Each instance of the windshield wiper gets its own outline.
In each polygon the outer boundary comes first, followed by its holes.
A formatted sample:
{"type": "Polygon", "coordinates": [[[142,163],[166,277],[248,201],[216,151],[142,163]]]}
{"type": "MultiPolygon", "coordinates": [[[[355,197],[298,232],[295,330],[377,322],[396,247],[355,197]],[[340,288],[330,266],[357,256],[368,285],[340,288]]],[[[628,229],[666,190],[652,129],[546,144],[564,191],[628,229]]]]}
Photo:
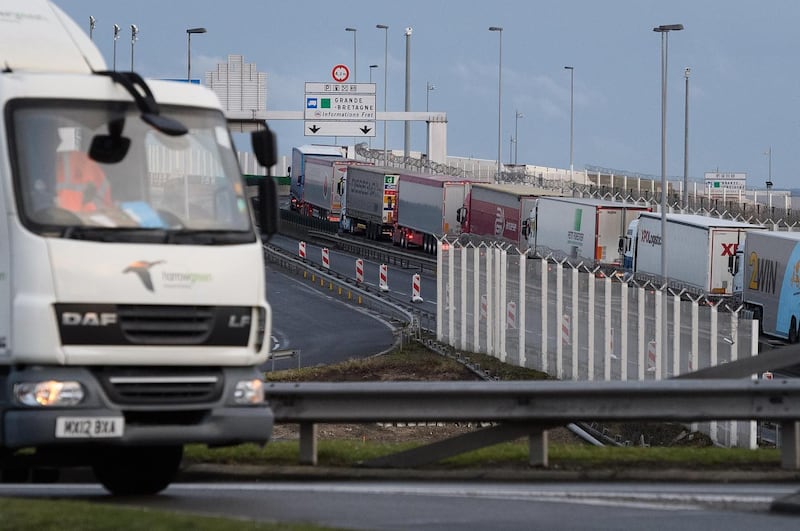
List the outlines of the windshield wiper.
{"type": "Polygon", "coordinates": [[[118,228],[87,226],[66,226],[61,233],[61,238],[70,239],[109,242],[128,242],[161,243],[165,242],[169,237],[169,231],[162,229],[128,228],[118,228]]]}
{"type": "Polygon", "coordinates": [[[184,229],[177,231],[171,231],[170,236],[169,243],[184,244],[209,245],[219,245],[243,243],[249,243],[255,240],[252,231],[214,230],[198,230],[184,229]]]}

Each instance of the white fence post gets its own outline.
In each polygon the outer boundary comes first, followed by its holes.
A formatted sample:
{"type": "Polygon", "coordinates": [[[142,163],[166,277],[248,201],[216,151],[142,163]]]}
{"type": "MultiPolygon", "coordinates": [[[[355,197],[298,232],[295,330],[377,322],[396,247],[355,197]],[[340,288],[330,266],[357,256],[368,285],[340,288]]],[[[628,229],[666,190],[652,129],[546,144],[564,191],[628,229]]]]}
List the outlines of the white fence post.
{"type": "Polygon", "coordinates": [[[563,315],[563,299],[564,295],[563,288],[563,263],[556,263],[556,309],[556,334],[557,338],[556,345],[556,373],[558,379],[563,379],[564,372],[563,367],[563,329],[562,325],[563,315]]]}
{"type": "Polygon", "coordinates": [[[620,284],[621,288],[621,310],[620,353],[620,379],[625,382],[628,378],[627,366],[628,364],[628,303],[629,289],[628,282],[625,281],[620,284]]]}
{"type": "Polygon", "coordinates": [[[605,275],[604,282],[604,368],[604,378],[607,382],[611,380],[611,368],[613,335],[611,317],[611,278],[605,275]]]}
{"type": "Polygon", "coordinates": [[[518,333],[518,357],[520,366],[525,367],[527,363],[526,354],[526,305],[527,297],[526,276],[527,252],[520,254],[518,276],[519,274],[519,285],[518,300],[520,301],[518,305],[518,316],[519,320],[518,333]]]}
{"type": "Polygon", "coordinates": [[[548,373],[547,330],[547,313],[548,277],[547,273],[548,267],[548,261],[544,258],[540,259],[541,267],[541,306],[540,310],[541,318],[541,367],[543,372],[548,373]]]}
{"type": "MultiPolygon", "coordinates": [[[[579,312],[579,273],[577,268],[573,267],[572,270],[572,310],[571,325],[576,329],[578,328],[579,312]]],[[[573,366],[572,372],[573,376],[573,380],[579,380],[579,335],[571,333],[572,362],[573,366]]]]}
{"type": "MultiPolygon", "coordinates": [[[[590,270],[588,277],[588,302],[587,315],[588,335],[587,339],[588,353],[588,357],[587,361],[588,369],[587,379],[590,381],[594,380],[595,368],[595,358],[594,354],[595,346],[595,320],[594,316],[595,300],[595,272],[590,270]]],[[[576,326],[573,331],[579,330],[576,326]]]]}
{"type": "Polygon", "coordinates": [[[460,347],[463,351],[467,349],[467,331],[468,327],[467,316],[467,302],[468,298],[467,281],[467,277],[468,273],[467,268],[467,261],[468,247],[459,245],[461,260],[461,276],[460,321],[461,325],[460,330],[460,347]]]}
{"type": "Polygon", "coordinates": [[[437,341],[441,342],[443,341],[444,297],[444,290],[443,285],[444,281],[442,251],[442,246],[440,241],[437,241],[437,279],[436,286],[437,306],[436,333],[437,341]]]}

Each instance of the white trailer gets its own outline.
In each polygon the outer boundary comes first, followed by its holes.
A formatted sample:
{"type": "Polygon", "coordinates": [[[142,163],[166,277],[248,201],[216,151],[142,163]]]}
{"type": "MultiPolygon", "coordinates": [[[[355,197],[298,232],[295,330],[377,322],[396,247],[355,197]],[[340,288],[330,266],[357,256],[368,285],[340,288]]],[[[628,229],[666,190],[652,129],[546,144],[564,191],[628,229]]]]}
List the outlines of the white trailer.
{"type": "Polygon", "coordinates": [[[618,266],[622,264],[624,238],[629,223],[638,217],[640,213],[650,211],[649,207],[620,202],[585,198],[561,197],[543,197],[537,199],[532,215],[528,240],[530,247],[539,250],[548,250],[563,253],[574,259],[592,260],[600,264],[618,266]]]}
{"type": "MultiPolygon", "coordinates": [[[[4,0],[0,28],[0,97],[2,138],[0,144],[0,472],[12,471],[19,479],[36,467],[91,466],[98,480],[113,494],[153,494],[165,488],[177,474],[185,443],[220,446],[269,441],[274,416],[264,399],[262,364],[269,358],[272,313],[267,302],[263,250],[223,112],[213,91],[193,84],[143,79],[133,72],[110,72],[89,36],[59,8],[46,0],[4,0]]],[[[259,185],[260,233],[266,238],[277,229],[277,186],[269,177],[259,185]]],[[[267,168],[275,163],[275,142],[268,128],[252,134],[255,156],[267,168]]]]}
{"type": "Polygon", "coordinates": [[[645,212],[632,222],[628,231],[629,239],[626,243],[626,264],[633,273],[662,275],[662,242],[666,240],[666,256],[667,278],[697,289],[709,295],[728,296],[734,294],[732,264],[738,248],[743,246],[749,232],[766,229],[763,227],[742,222],[715,218],[707,216],[686,214],[666,214],[666,238],[662,232],[662,221],[660,213],[645,212]]]}
{"type": "Polygon", "coordinates": [[[313,205],[307,202],[306,197],[306,162],[309,157],[335,159],[343,159],[346,150],[338,146],[328,145],[307,144],[292,148],[292,164],[290,170],[290,209],[299,211],[305,215],[312,215],[313,205]]]}
{"type": "Polygon", "coordinates": [[[349,232],[364,232],[367,239],[376,240],[384,237],[391,238],[393,231],[397,213],[397,184],[399,177],[398,170],[394,168],[354,165],[348,167],[347,175],[345,180],[340,223],[342,230],[349,232]]]}
{"type": "Polygon", "coordinates": [[[342,159],[335,157],[317,157],[309,156],[305,158],[304,184],[304,199],[309,208],[304,209],[311,216],[335,222],[339,222],[341,209],[341,198],[346,177],[348,167],[355,164],[369,165],[369,164],[350,159],[342,159]]]}
{"type": "Polygon", "coordinates": [[[401,173],[399,177],[397,222],[393,235],[393,242],[403,247],[413,246],[422,248],[426,253],[435,254],[438,240],[444,236],[458,236],[461,232],[461,226],[458,220],[458,212],[463,206],[471,181],[450,176],[409,173],[401,173]]]}

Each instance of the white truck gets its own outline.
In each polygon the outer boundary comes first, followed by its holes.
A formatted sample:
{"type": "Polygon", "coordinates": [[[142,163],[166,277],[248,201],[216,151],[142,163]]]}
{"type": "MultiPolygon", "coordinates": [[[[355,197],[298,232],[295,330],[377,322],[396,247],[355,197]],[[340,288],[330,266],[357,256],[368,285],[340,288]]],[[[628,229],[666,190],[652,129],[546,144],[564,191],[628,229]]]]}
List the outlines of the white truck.
{"type": "Polygon", "coordinates": [[[305,158],[304,185],[304,201],[307,206],[305,212],[313,217],[335,222],[340,221],[341,207],[341,197],[348,167],[355,164],[367,164],[355,160],[332,157],[317,157],[309,156],[305,158]]]}
{"type": "Polygon", "coordinates": [[[342,204],[340,226],[344,232],[363,232],[367,239],[374,240],[392,238],[397,212],[397,202],[399,173],[397,169],[385,167],[354,165],[349,167],[343,185],[342,204]]]}
{"type": "Polygon", "coordinates": [[[313,216],[313,211],[314,205],[306,200],[306,162],[309,157],[335,159],[343,159],[345,154],[345,150],[338,146],[327,145],[308,144],[292,148],[292,164],[290,168],[290,208],[303,214],[309,216],[313,216]]]}
{"type": "Polygon", "coordinates": [[[638,217],[640,213],[650,211],[649,207],[614,201],[586,198],[562,197],[542,197],[536,200],[529,224],[528,241],[530,249],[543,248],[564,253],[571,258],[592,260],[601,265],[621,266],[623,259],[623,249],[625,234],[629,223],[638,217]]]}
{"type": "Polygon", "coordinates": [[[399,175],[397,220],[393,235],[393,243],[402,247],[419,247],[429,254],[435,254],[438,240],[444,236],[458,236],[461,232],[461,225],[457,219],[458,211],[462,208],[468,192],[470,181],[449,176],[403,172],[399,175]]]}
{"type": "MultiPolygon", "coordinates": [[[[718,296],[729,296],[734,294],[733,277],[731,262],[739,248],[743,246],[750,232],[764,230],[763,227],[742,222],[699,215],[668,213],[666,217],[666,233],[667,253],[666,257],[667,277],[671,280],[695,289],[707,295],[718,296]]],[[[657,276],[661,275],[662,253],[662,221],[660,213],[644,212],[630,224],[626,235],[624,269],[634,273],[644,273],[657,276]]]]}
{"type": "MultiPolygon", "coordinates": [[[[5,0],[0,18],[0,106],[0,327],[0,469],[5,479],[20,480],[37,470],[57,471],[61,466],[91,466],[98,480],[113,494],[158,493],[175,478],[185,444],[231,445],[245,442],[266,443],[271,435],[273,414],[264,400],[261,366],[269,357],[271,310],[267,302],[262,245],[224,116],[216,96],[207,89],[182,82],[146,81],[133,72],[109,72],[96,46],[64,12],[46,0],[5,0]]],[[[277,187],[269,177],[258,194],[260,232],[266,237],[277,230],[277,187]]],[[[261,164],[275,164],[274,138],[268,128],[253,134],[254,151],[261,164]]]]}
{"type": "Polygon", "coordinates": [[[732,263],[734,275],[734,289],[741,292],[745,308],[753,311],[753,317],[759,321],[760,333],[788,340],[791,344],[800,341],[800,232],[790,232],[760,230],[749,232],[743,246],[739,247],[732,263]]]}

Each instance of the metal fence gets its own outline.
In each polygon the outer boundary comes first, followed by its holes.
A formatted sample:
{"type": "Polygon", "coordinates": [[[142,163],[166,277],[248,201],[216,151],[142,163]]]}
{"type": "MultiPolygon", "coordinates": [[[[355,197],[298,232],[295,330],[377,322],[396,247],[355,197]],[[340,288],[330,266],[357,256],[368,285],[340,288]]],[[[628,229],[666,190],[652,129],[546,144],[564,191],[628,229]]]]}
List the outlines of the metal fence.
{"type": "MultiPolygon", "coordinates": [[[[658,380],[758,354],[758,324],[735,305],[723,300],[687,297],[682,291],[625,277],[605,274],[600,268],[544,258],[530,258],[515,248],[491,243],[452,242],[439,246],[437,270],[437,339],[458,349],[488,354],[504,362],[545,372],[560,380],[658,380]]],[[[728,446],[756,447],[756,426],[750,422],[716,422],[700,427],[717,443],[728,446]]]]}

